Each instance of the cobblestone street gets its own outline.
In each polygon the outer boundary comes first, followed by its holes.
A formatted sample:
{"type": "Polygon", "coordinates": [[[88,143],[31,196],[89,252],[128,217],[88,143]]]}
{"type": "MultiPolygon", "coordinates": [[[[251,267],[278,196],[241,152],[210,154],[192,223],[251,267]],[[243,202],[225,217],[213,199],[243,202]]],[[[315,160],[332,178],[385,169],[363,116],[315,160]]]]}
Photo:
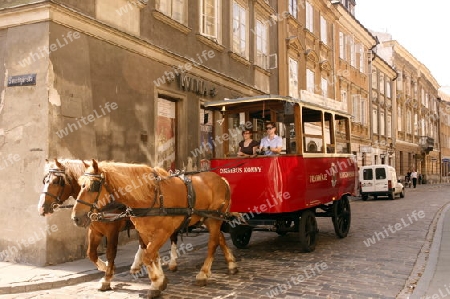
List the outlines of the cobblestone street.
{"type": "MultiPolygon", "coordinates": [[[[352,215],[352,223],[350,232],[347,238],[339,239],[335,236],[331,220],[327,218],[318,218],[319,238],[315,251],[311,253],[302,253],[299,249],[296,234],[292,233],[282,236],[267,232],[254,232],[248,249],[237,250],[227,239],[237,259],[240,271],[237,275],[229,276],[222,253],[219,248],[212,269],[213,274],[206,287],[195,286],[195,277],[201,266],[206,253],[205,242],[206,235],[199,236],[193,243],[195,247],[193,251],[180,256],[178,272],[173,273],[164,268],[170,283],[160,298],[216,298],[360,298],[408,298],[424,268],[432,235],[435,216],[448,201],[450,185],[419,185],[417,189],[407,189],[405,198],[392,201],[387,199],[370,200],[365,202],[357,199],[351,201],[352,215]]],[[[113,281],[113,291],[101,293],[97,291],[98,281],[93,281],[51,290],[2,296],[1,298],[135,298],[146,297],[149,281],[147,277],[135,279],[128,273],[123,272],[116,275],[113,281]]]]}

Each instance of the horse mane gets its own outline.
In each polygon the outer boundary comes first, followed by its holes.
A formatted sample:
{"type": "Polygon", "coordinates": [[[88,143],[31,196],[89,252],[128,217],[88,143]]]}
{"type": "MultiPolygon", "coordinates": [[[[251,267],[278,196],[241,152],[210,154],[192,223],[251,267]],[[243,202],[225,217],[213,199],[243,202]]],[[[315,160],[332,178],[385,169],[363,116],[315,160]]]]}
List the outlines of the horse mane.
{"type": "MultiPolygon", "coordinates": [[[[115,162],[106,161],[98,162],[98,174],[104,173],[105,183],[115,190],[115,195],[120,197],[123,196],[132,198],[138,201],[146,201],[154,192],[157,181],[154,177],[159,176],[163,178],[169,176],[169,173],[163,169],[158,167],[154,168],[144,164],[135,164],[115,162]],[[131,186],[131,192],[125,192],[125,195],[116,191],[120,188],[124,191],[128,186],[131,186]]],[[[89,186],[90,178],[87,176],[82,176],[79,180],[79,184],[89,186]]],[[[91,165],[86,171],[86,173],[94,173],[94,169],[91,165]]]]}
{"type": "MultiPolygon", "coordinates": [[[[85,165],[84,165],[83,161],[79,160],[71,159],[58,159],[58,161],[64,168],[67,179],[77,181],[79,177],[81,177],[84,173],[86,169],[85,165]]],[[[50,169],[61,169],[57,166],[55,161],[49,161],[46,166],[46,172],[49,172],[50,169]]],[[[84,161],[87,162],[89,161],[84,161]]],[[[70,182],[65,182],[68,183],[70,182]]]]}

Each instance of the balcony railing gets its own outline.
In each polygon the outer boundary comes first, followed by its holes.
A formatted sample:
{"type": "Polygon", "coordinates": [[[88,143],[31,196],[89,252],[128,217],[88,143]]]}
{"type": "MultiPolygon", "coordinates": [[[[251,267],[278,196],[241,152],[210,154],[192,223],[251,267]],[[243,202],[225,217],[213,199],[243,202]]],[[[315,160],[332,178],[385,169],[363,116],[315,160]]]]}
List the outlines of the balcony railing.
{"type": "Polygon", "coordinates": [[[421,147],[422,151],[426,152],[427,154],[431,151],[433,150],[434,146],[434,138],[433,138],[426,136],[421,136],[419,140],[419,146],[421,147]]]}

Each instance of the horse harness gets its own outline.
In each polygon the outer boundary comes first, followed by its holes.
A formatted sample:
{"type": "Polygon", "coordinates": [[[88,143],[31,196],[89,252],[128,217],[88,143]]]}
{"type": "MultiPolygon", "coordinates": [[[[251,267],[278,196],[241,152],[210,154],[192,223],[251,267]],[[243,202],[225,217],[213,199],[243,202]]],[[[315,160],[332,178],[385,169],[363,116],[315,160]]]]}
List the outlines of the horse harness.
{"type": "Polygon", "coordinates": [[[91,187],[91,192],[99,192],[93,204],[88,203],[79,199],[76,199],[77,202],[90,206],[91,210],[88,215],[92,221],[115,221],[123,218],[132,217],[165,216],[186,216],[178,230],[186,229],[193,214],[206,218],[214,218],[219,220],[228,221],[229,213],[224,213],[221,210],[225,204],[224,202],[217,210],[205,210],[195,209],[196,197],[195,191],[193,187],[191,178],[183,173],[177,173],[162,179],[156,172],[152,172],[156,183],[154,191],[154,200],[151,206],[147,208],[132,208],[116,202],[114,196],[103,175],[84,173],[87,175],[101,179],[92,182],[91,187]],[[161,190],[160,183],[163,179],[173,178],[171,177],[178,177],[183,181],[187,189],[187,207],[164,207],[164,196],[161,190]],[[105,207],[98,208],[97,204],[100,193],[100,189],[103,184],[110,196],[111,200],[105,207]],[[105,213],[105,211],[124,207],[124,212],[119,214],[115,213],[105,213]],[[158,201],[160,207],[154,207],[158,201]],[[94,212],[95,208],[98,212],[94,212]]]}
{"type": "Polygon", "coordinates": [[[61,200],[61,196],[63,195],[66,185],[66,178],[68,182],[72,181],[67,176],[64,169],[52,168],[53,169],[49,169],[49,171],[47,175],[43,178],[43,184],[45,185],[47,179],[49,183],[51,175],[54,175],[58,177],[58,183],[57,183],[61,188],[57,195],[52,194],[47,191],[41,193],[52,198],[56,200],[56,202],[52,203],[51,207],[52,211],[58,208],[71,208],[74,206],[72,205],[63,205],[61,204],[65,201],[61,200]]]}

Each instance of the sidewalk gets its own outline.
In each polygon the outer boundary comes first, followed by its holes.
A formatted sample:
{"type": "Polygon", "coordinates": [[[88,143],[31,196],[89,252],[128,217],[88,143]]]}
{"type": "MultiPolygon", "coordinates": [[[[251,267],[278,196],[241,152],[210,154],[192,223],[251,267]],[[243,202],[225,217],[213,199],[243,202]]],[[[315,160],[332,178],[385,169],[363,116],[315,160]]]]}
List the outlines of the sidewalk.
{"type": "MultiPolygon", "coordinates": [[[[87,258],[75,261],[53,266],[41,267],[5,262],[0,262],[0,298],[5,294],[12,294],[56,288],[64,286],[73,285],[102,278],[104,274],[96,269],[92,262],[87,258]]],[[[418,283],[409,299],[438,299],[450,297],[450,204],[443,208],[436,225],[429,228],[430,232],[435,231],[426,266],[418,283]]],[[[118,247],[117,257],[115,261],[116,267],[116,273],[128,272],[139,244],[136,240],[127,244],[118,247]]],[[[168,254],[170,247],[169,241],[163,247],[161,251],[161,255],[168,254]]],[[[104,260],[104,254],[100,257],[104,260]]],[[[407,191],[414,191],[408,188],[407,191]]]]}
{"type": "Polygon", "coordinates": [[[440,299],[450,296],[450,210],[450,205],[444,206],[444,208],[437,224],[426,267],[423,274],[410,298],[413,299],[440,299]]]}

